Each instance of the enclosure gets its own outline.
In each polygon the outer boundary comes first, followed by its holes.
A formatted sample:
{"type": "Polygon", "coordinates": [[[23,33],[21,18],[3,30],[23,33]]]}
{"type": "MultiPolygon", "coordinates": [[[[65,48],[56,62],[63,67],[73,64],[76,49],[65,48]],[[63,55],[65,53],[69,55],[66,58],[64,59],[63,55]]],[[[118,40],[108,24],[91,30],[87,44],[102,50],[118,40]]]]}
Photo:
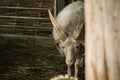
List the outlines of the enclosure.
{"type": "MultiPolygon", "coordinates": [[[[64,57],[61,56],[58,52],[56,48],[56,46],[52,37],[52,25],[49,19],[48,12],[46,11],[50,8],[55,17],[59,11],[63,8],[70,3],[76,1],[74,0],[26,0],[1,0],[0,3],[0,80],[49,80],[49,79],[58,75],[65,75],[67,70],[67,67],[65,63],[64,57]]],[[[84,68],[80,70],[80,76],[82,80],[84,80],[84,68]]]]}

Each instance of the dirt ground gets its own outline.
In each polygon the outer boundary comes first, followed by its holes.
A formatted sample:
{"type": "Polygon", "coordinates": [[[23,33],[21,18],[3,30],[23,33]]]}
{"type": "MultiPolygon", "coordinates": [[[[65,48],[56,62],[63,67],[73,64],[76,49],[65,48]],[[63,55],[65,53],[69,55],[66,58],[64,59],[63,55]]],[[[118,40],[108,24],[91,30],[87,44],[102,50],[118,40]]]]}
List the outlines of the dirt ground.
{"type": "MultiPolygon", "coordinates": [[[[67,71],[67,67],[64,61],[64,58],[59,54],[58,53],[56,49],[55,45],[53,41],[55,40],[51,39],[41,39],[23,38],[18,38],[4,37],[0,37],[0,80],[48,80],[53,77],[57,75],[64,74],[66,74],[67,71]]],[[[84,74],[82,74],[82,80],[84,80],[84,74]]]]}

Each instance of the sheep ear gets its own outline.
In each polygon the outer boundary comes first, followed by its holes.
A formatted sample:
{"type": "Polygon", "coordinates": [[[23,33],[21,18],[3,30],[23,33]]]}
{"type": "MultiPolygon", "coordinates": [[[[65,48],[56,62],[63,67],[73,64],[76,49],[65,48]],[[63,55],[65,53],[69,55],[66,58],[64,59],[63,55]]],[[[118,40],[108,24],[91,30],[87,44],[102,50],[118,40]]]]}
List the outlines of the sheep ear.
{"type": "Polygon", "coordinates": [[[62,52],[59,46],[59,43],[56,43],[57,50],[58,50],[60,54],[64,57],[64,55],[63,50],[62,52]]]}
{"type": "Polygon", "coordinates": [[[49,16],[54,28],[56,32],[59,36],[61,40],[65,41],[67,37],[67,35],[66,35],[61,27],[57,22],[52,15],[51,11],[50,10],[49,8],[48,10],[49,16]]]}
{"type": "Polygon", "coordinates": [[[80,35],[82,28],[84,24],[84,22],[83,21],[79,21],[76,27],[73,32],[72,36],[75,40],[78,39],[79,35],[80,35]]]}

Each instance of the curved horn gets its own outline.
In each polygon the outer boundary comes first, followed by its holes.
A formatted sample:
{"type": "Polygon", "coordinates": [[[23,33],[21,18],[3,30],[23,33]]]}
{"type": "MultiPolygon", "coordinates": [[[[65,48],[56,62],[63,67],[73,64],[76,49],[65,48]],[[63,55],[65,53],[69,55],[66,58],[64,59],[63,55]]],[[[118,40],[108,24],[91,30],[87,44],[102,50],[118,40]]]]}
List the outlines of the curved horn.
{"type": "Polygon", "coordinates": [[[73,32],[72,36],[75,40],[78,39],[79,36],[81,32],[84,22],[82,21],[78,22],[78,23],[76,27],[73,32]]]}
{"type": "Polygon", "coordinates": [[[54,18],[51,13],[50,9],[48,9],[49,16],[55,30],[58,34],[59,35],[61,40],[63,41],[66,40],[67,36],[64,32],[63,30],[54,18]]]}

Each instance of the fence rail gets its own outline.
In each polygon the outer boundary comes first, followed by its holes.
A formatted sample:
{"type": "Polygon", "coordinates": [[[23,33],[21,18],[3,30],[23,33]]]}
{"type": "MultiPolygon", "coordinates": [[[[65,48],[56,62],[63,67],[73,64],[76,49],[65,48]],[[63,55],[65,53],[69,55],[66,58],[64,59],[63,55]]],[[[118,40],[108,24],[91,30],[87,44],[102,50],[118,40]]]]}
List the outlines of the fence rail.
{"type": "Polygon", "coordinates": [[[43,20],[49,20],[49,18],[36,17],[32,17],[22,16],[6,16],[0,15],[0,18],[7,18],[20,19],[30,19],[43,20]]]}
{"type": "Polygon", "coordinates": [[[48,8],[37,8],[25,7],[20,7],[8,6],[0,6],[0,8],[5,9],[21,9],[34,10],[48,10],[48,8]]]}
{"type": "Polygon", "coordinates": [[[26,26],[14,25],[0,25],[0,29],[1,27],[6,28],[27,28],[34,29],[38,29],[50,31],[52,30],[52,27],[47,27],[35,26],[26,26]]]}
{"type": "Polygon", "coordinates": [[[24,38],[31,38],[44,39],[48,39],[52,40],[54,38],[46,36],[33,35],[26,35],[14,34],[0,34],[1,37],[11,37],[24,38]]]}

